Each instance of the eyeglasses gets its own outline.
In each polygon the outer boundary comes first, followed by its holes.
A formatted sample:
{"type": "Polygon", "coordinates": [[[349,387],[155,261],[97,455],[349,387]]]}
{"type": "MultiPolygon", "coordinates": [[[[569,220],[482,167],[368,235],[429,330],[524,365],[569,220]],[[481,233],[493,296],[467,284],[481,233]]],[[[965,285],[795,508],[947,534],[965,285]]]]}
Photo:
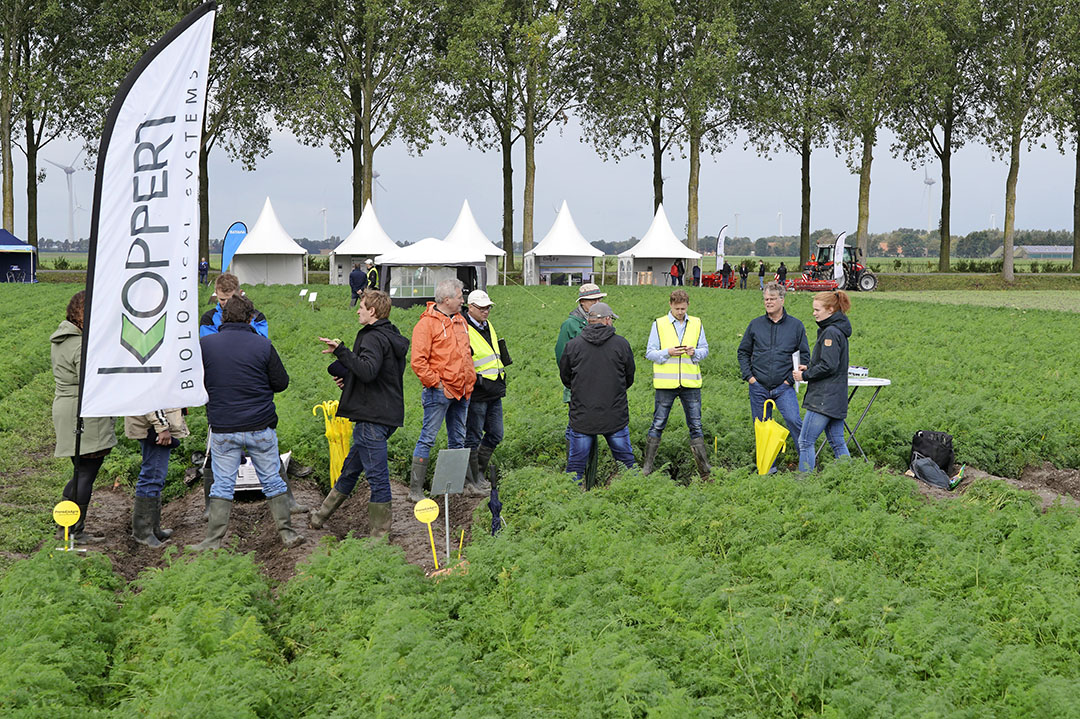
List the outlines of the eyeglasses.
{"type": "Polygon", "coordinates": [[[471,305],[469,306],[480,312],[490,312],[491,308],[490,306],[485,307],[481,307],[477,305],[471,305]]]}

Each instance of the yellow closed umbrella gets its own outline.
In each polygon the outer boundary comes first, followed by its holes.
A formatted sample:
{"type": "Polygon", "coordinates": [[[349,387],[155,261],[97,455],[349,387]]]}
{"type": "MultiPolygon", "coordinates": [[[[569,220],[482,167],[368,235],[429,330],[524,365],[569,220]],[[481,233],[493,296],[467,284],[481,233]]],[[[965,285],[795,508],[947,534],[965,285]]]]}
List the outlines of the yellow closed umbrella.
{"type": "Polygon", "coordinates": [[[339,401],[326,401],[313,407],[312,414],[316,416],[319,409],[323,410],[325,425],[325,435],[328,440],[330,459],[330,475],[333,485],[341,473],[344,461],[350,448],[352,436],[352,425],[350,421],[336,416],[339,401]]]}
{"type": "MultiPolygon", "coordinates": [[[[763,420],[755,419],[754,423],[756,444],[756,462],[759,475],[767,475],[780,452],[786,449],[786,440],[789,435],[789,431],[770,417],[769,419],[763,420]]],[[[776,403],[770,399],[764,403],[762,415],[765,415],[769,404],[772,404],[774,415],[776,411],[776,403]]]]}

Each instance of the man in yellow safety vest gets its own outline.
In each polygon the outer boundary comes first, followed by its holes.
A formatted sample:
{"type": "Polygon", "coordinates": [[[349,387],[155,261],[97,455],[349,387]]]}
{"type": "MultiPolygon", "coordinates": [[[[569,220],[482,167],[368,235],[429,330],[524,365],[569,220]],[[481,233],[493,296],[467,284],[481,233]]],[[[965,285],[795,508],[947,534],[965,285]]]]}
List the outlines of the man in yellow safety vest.
{"type": "Polygon", "coordinates": [[[701,417],[701,393],[702,379],[700,364],[708,354],[708,345],[700,318],[687,315],[689,300],[687,291],[679,289],[672,292],[669,299],[669,313],[655,320],[652,324],[645,357],[653,363],[653,384],[655,391],[655,405],[653,421],[648,433],[643,468],[644,475],[653,471],[662,433],[665,428],[675,399],[679,398],[685,414],[690,438],[690,447],[701,479],[708,479],[711,469],[706,452],[701,417]]]}
{"type": "Polygon", "coordinates": [[[483,496],[490,493],[489,505],[496,521],[493,525],[493,533],[502,524],[499,520],[497,480],[490,482],[486,479],[488,467],[493,453],[503,438],[503,415],[501,399],[506,395],[505,359],[500,352],[498,335],[489,318],[493,302],[484,290],[473,290],[468,297],[468,305],[464,314],[468,331],[476,379],[467,414],[465,445],[470,451],[470,462],[465,489],[467,496],[483,496]]]}

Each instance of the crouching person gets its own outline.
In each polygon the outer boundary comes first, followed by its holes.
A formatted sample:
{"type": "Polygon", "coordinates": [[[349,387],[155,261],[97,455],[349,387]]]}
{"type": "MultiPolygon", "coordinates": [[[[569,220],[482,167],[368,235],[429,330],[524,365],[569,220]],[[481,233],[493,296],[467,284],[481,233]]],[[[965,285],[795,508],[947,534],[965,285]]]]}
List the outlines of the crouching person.
{"type": "Polygon", "coordinates": [[[276,431],[277,417],[272,395],[287,389],[289,377],[276,351],[268,339],[259,335],[249,323],[255,311],[249,299],[235,295],[224,304],[220,332],[201,337],[204,383],[208,395],[207,412],[208,422],[212,427],[211,460],[214,479],[209,496],[209,517],[206,539],[190,548],[198,550],[219,548],[226,532],[233,503],[236,476],[245,450],[253,465],[281,538],[287,549],[300,544],[304,538],[292,529],[286,485],[279,475],[280,461],[276,431]]]}
{"type": "Polygon", "coordinates": [[[132,521],[132,535],[136,542],[154,548],[158,547],[173,534],[173,530],[161,528],[161,495],[167,476],[170,453],[189,432],[181,409],[157,410],[145,415],[125,417],[125,433],[127,437],[138,441],[141,447],[142,461],[136,485],[132,521]]]}
{"type": "Polygon", "coordinates": [[[357,313],[361,326],[351,351],[338,339],[318,338],[328,346],[323,353],[333,353],[345,371],[339,382],[343,390],[336,415],[354,421],[352,446],[344,463],[341,474],[318,510],[310,515],[309,522],[313,528],[320,528],[352,492],[362,470],[370,486],[368,510],[371,537],[382,537],[390,531],[392,523],[392,507],[388,464],[387,441],[396,429],[404,424],[403,378],[409,342],[388,319],[392,301],[387,293],[367,289],[360,297],[357,313]]]}

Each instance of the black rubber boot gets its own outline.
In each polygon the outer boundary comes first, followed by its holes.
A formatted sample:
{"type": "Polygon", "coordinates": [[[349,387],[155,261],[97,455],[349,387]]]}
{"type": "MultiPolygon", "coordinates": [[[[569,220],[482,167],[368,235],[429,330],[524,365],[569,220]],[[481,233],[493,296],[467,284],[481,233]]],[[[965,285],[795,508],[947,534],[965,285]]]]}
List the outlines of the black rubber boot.
{"type": "Polygon", "coordinates": [[[379,503],[369,502],[368,507],[368,512],[371,537],[378,538],[385,536],[389,533],[392,525],[392,509],[391,502],[379,503]]]}
{"type": "Polygon", "coordinates": [[[414,503],[419,502],[425,498],[424,493],[424,487],[428,462],[428,459],[413,456],[411,470],[410,487],[408,499],[414,503]]]}
{"type": "Polygon", "coordinates": [[[330,516],[338,509],[348,496],[339,492],[335,489],[331,489],[329,493],[322,503],[321,507],[309,515],[309,524],[312,528],[321,529],[330,516]]]}
{"type": "Polygon", "coordinates": [[[283,493],[269,499],[268,504],[284,546],[288,549],[295,547],[304,542],[304,536],[296,532],[291,525],[291,516],[288,495],[283,493]]]}
{"type": "Polygon", "coordinates": [[[163,546],[154,533],[154,510],[160,499],[151,497],[143,497],[135,496],[132,517],[132,535],[136,542],[152,548],[157,548],[163,546]]]}
{"type": "Polygon", "coordinates": [[[208,501],[209,515],[206,538],[201,542],[195,545],[188,545],[188,549],[199,551],[210,549],[219,549],[227,529],[233,504],[232,500],[210,497],[208,501]]]}
{"type": "Polygon", "coordinates": [[[656,457],[661,439],[658,437],[647,436],[644,461],[643,460],[642,471],[644,475],[648,475],[653,472],[656,457]]]}
{"type": "Polygon", "coordinates": [[[494,484],[490,479],[491,475],[489,471],[490,460],[495,449],[486,445],[481,444],[478,450],[478,470],[479,470],[477,482],[478,486],[489,494],[494,484]]]}
{"type": "Polygon", "coordinates": [[[157,539],[163,542],[170,538],[173,534],[175,530],[169,529],[163,529],[161,526],[161,515],[162,505],[160,496],[156,498],[154,509],[154,533],[157,539]]]}
{"type": "Polygon", "coordinates": [[[711,475],[711,467],[708,458],[707,450],[704,445],[704,438],[690,438],[690,446],[699,474],[703,480],[708,481],[711,475]]]}
{"type": "Polygon", "coordinates": [[[464,484],[463,495],[467,497],[479,497],[486,496],[489,490],[484,490],[479,486],[478,481],[480,475],[478,465],[478,449],[472,449],[470,452],[469,465],[464,484]]]}

